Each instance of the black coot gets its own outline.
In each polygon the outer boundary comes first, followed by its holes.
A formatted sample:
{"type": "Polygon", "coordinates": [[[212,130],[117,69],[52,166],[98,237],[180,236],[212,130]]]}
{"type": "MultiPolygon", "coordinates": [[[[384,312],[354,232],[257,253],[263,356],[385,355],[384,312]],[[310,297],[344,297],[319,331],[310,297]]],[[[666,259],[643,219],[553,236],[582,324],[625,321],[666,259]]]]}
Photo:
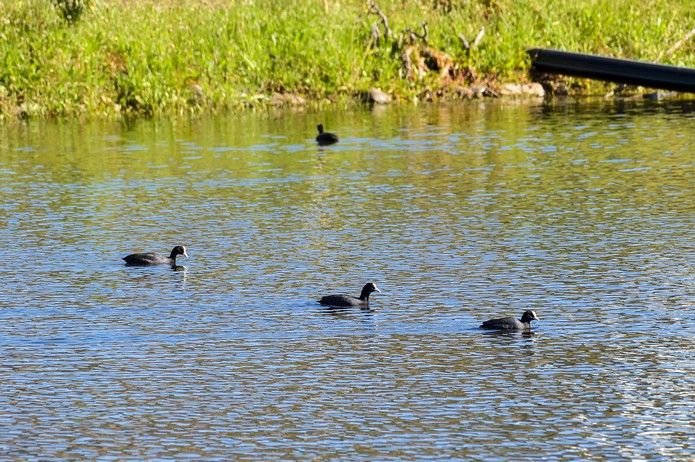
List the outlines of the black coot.
{"type": "Polygon", "coordinates": [[[319,124],[317,127],[319,133],[316,140],[320,146],[330,145],[338,142],[338,136],[332,133],[324,132],[323,124],[319,124]]]}
{"type": "Polygon", "coordinates": [[[128,266],[142,266],[166,264],[173,266],[176,266],[176,256],[181,255],[188,258],[185,247],[183,246],[177,246],[173,248],[169,257],[160,256],[154,253],[138,253],[129,255],[123,258],[128,266]]]}
{"type": "Polygon", "coordinates": [[[512,317],[497,318],[486,321],[481,324],[480,328],[503,330],[530,330],[532,320],[539,320],[534,311],[530,310],[526,310],[523,314],[520,320],[518,320],[512,317]]]}
{"type": "Polygon", "coordinates": [[[330,295],[322,297],[318,302],[323,305],[336,306],[364,306],[369,304],[369,297],[372,292],[381,292],[376,285],[370,282],[364,286],[359,297],[355,297],[347,295],[330,295]]]}

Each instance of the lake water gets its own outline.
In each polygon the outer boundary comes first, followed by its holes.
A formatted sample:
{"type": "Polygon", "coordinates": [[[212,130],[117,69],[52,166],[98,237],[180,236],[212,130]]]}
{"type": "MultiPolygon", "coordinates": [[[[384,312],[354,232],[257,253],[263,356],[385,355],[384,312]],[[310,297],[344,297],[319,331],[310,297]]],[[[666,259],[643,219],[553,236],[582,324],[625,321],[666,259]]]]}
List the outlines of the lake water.
{"type": "Polygon", "coordinates": [[[253,114],[188,120],[90,124],[33,122],[0,127],[0,243],[2,259],[0,294],[0,460],[88,459],[325,460],[694,460],[695,450],[695,102],[637,102],[526,104],[488,100],[469,104],[253,114]],[[188,247],[185,269],[124,267],[121,256],[149,250],[167,254],[177,243],[188,247]],[[533,308],[540,318],[530,335],[488,333],[477,328],[484,319],[521,313],[533,308]],[[326,310],[314,301],[330,293],[356,293],[370,280],[383,290],[371,298],[371,309],[326,310]],[[318,149],[313,140],[319,121],[342,138],[336,146],[318,149]]]}

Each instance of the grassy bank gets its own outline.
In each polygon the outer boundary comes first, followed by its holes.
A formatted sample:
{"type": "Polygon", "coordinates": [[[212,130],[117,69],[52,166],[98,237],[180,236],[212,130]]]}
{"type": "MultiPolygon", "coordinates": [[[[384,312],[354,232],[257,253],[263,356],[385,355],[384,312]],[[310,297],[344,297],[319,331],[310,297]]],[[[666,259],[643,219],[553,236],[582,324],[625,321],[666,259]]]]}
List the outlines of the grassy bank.
{"type": "Polygon", "coordinates": [[[666,56],[665,52],[694,26],[695,13],[689,0],[656,0],[648,5],[628,0],[376,0],[377,9],[360,0],[188,0],[84,0],[87,7],[71,16],[58,6],[72,0],[3,0],[0,4],[0,113],[3,118],[53,116],[111,117],[126,114],[146,115],[177,114],[289,102],[357,99],[372,87],[379,87],[399,100],[428,97],[455,89],[454,94],[465,95],[460,89],[477,84],[527,80],[528,60],[524,51],[534,45],[695,66],[695,41],[690,41],[666,56]],[[381,18],[388,20],[388,31],[381,18]]]}

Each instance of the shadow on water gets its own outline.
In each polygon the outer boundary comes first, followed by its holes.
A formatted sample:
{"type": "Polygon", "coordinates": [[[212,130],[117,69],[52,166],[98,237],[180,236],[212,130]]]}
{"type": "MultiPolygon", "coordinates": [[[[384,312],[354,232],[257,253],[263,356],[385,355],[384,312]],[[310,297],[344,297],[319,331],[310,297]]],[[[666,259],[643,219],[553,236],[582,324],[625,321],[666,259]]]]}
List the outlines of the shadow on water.
{"type": "Polygon", "coordinates": [[[531,113],[541,114],[545,116],[556,114],[561,115],[571,115],[583,119],[596,119],[596,114],[601,114],[608,117],[619,116],[633,116],[637,118],[641,118],[646,115],[687,116],[695,114],[695,101],[684,99],[673,99],[661,100],[625,98],[606,100],[598,98],[573,99],[569,98],[549,100],[537,107],[540,111],[535,110],[531,113]]]}

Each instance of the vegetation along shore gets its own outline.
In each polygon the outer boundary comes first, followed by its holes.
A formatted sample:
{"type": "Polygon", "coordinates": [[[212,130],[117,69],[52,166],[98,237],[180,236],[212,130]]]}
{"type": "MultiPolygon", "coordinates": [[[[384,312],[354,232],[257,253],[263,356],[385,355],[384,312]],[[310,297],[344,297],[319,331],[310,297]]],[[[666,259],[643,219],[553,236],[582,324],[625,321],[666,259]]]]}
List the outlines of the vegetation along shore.
{"type": "MultiPolygon", "coordinates": [[[[251,107],[315,104],[371,100],[377,102],[467,98],[522,92],[536,93],[539,86],[521,87],[530,82],[528,47],[547,47],[695,67],[695,40],[687,35],[695,22],[695,10],[689,0],[656,0],[648,3],[622,0],[236,0],[3,0],[0,5],[0,117],[5,120],[28,117],[118,117],[130,115],[151,116],[210,112],[251,107]]],[[[589,93],[606,91],[606,86],[585,81],[557,80],[543,82],[547,92],[589,93]]]]}

